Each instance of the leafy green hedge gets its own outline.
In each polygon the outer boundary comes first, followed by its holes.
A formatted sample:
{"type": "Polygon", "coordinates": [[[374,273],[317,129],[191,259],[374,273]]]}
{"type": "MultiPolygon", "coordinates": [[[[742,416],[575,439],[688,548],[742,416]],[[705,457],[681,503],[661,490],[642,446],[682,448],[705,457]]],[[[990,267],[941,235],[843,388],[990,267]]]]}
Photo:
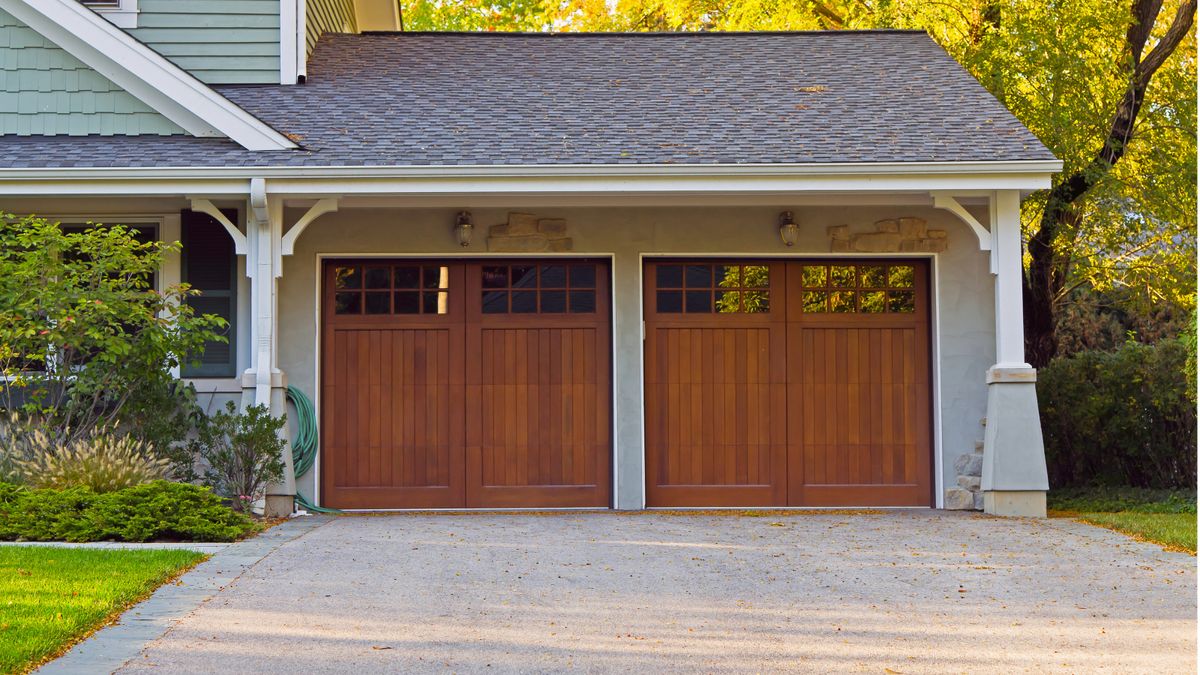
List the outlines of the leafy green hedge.
{"type": "Polygon", "coordinates": [[[1085,352],[1055,361],[1039,371],[1037,386],[1051,487],[1101,486],[1129,486],[1147,488],[1195,488],[1197,475],[1195,382],[1188,374],[1190,354],[1183,340],[1164,340],[1152,346],[1130,342],[1113,352],[1085,352]]]}
{"type": "Polygon", "coordinates": [[[157,481],[107,493],[97,493],[85,487],[62,489],[27,489],[0,482],[0,540],[52,541],[61,540],[75,542],[108,540],[138,542],[154,540],[233,541],[257,529],[258,525],[250,518],[233,511],[208,489],[190,484],[157,481]]]}

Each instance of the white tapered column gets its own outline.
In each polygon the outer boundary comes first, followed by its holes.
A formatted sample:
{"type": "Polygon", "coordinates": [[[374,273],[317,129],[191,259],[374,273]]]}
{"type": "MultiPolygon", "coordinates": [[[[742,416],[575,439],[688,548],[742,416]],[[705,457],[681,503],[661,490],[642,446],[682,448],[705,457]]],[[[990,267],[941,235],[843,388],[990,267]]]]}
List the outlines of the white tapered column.
{"type": "Polygon", "coordinates": [[[987,372],[988,399],[983,468],[981,485],[986,513],[998,515],[1045,517],[1045,493],[1049,488],[1036,391],[1036,370],[1025,362],[1022,285],[1023,266],[1019,192],[1015,191],[997,191],[992,198],[991,211],[993,251],[994,257],[996,362],[987,372]]]}

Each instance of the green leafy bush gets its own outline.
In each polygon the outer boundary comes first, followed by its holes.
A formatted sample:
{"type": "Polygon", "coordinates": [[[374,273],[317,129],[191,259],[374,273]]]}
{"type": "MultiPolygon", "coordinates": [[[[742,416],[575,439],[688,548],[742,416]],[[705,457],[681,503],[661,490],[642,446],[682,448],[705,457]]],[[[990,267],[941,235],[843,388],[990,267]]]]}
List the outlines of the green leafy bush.
{"type": "Polygon", "coordinates": [[[1195,382],[1188,374],[1189,350],[1182,340],[1164,340],[1152,346],[1129,342],[1113,352],[1086,352],[1055,361],[1039,372],[1037,386],[1051,487],[1107,485],[1152,488],[1195,488],[1197,474],[1195,382]]]}
{"type": "Polygon", "coordinates": [[[33,434],[35,449],[30,458],[16,461],[18,475],[24,484],[37,488],[65,488],[83,486],[100,493],[113,491],[166,478],[169,474],[169,460],[152,456],[146,444],[130,436],[117,435],[108,429],[96,428],[92,433],[74,440],[58,443],[51,442],[43,432],[37,431],[33,434]]]}
{"type": "Polygon", "coordinates": [[[217,334],[227,323],[216,315],[196,315],[187,299],[198,293],[184,283],[156,290],[152,282],[167,255],[178,252],[179,244],[151,241],[135,228],[88,223],[84,228],[63,228],[59,223],[32,216],[20,218],[0,212],[0,376],[0,407],[25,411],[56,442],[67,442],[91,433],[97,427],[116,426],[157,447],[161,439],[182,440],[190,430],[176,422],[181,410],[171,370],[201,350],[206,341],[223,339],[217,334]]]}
{"type": "Polygon", "coordinates": [[[268,485],[282,480],[285,467],[282,454],[286,445],[280,433],[286,423],[285,418],[272,416],[268,407],[261,405],[250,406],[240,413],[233,402],[228,402],[225,410],[209,417],[199,430],[199,453],[207,467],[203,481],[218,493],[232,500],[236,510],[245,512],[253,502],[262,498],[268,485]]]}
{"type": "Polygon", "coordinates": [[[110,540],[140,542],[154,540],[233,541],[259,528],[251,518],[232,510],[207,488],[188,484],[157,481],[107,493],[97,493],[85,487],[62,489],[27,489],[0,483],[0,540],[65,541],[77,542],[110,540]]]}

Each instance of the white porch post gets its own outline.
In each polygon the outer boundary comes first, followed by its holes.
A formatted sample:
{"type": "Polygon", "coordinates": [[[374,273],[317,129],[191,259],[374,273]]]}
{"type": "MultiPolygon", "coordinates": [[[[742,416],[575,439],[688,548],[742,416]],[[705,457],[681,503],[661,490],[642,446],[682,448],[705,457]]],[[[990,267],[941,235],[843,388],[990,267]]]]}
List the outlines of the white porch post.
{"type": "Polygon", "coordinates": [[[988,514],[1045,517],[1045,493],[1049,489],[1036,392],[1036,370],[1025,362],[1024,351],[1022,290],[1022,240],[1020,218],[1020,194],[1015,189],[995,192],[991,200],[993,254],[994,258],[996,362],[987,372],[988,402],[981,487],[984,498],[984,509],[988,514]]]}
{"type": "MultiPolygon", "coordinates": [[[[277,281],[281,274],[282,202],[267,199],[265,179],[252,179],[247,224],[248,253],[246,269],[251,283],[251,329],[252,361],[250,367],[243,375],[243,402],[268,406],[274,416],[283,416],[286,411],[286,376],[277,366],[277,281]]],[[[267,487],[265,514],[274,518],[292,514],[296,489],[289,439],[284,451],[285,472],[283,482],[267,487]]]]}

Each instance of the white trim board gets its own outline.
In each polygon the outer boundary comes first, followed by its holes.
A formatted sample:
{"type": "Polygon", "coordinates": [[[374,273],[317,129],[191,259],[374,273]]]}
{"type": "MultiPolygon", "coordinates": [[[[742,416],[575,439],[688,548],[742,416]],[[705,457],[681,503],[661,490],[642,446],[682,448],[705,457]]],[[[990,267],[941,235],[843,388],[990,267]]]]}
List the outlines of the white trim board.
{"type": "Polygon", "coordinates": [[[1052,173],[1061,166],[1058,161],[1026,163],[777,164],[737,165],[567,165],[477,166],[128,168],[24,168],[0,169],[0,194],[65,196],[70,195],[146,196],[187,194],[211,199],[246,196],[249,180],[266,179],[269,194],[289,198],[316,198],[353,195],[460,199],[464,196],[530,197],[549,196],[560,198],[595,196],[716,195],[873,194],[913,194],[928,200],[930,192],[949,191],[965,196],[998,190],[1036,191],[1050,187],[1052,173]]]}
{"type": "Polygon", "coordinates": [[[0,0],[0,7],[40,34],[195,136],[204,137],[227,137],[249,150],[283,150],[297,147],[288,138],[248,113],[194,77],[85,6],[73,0],[0,0]]]}

